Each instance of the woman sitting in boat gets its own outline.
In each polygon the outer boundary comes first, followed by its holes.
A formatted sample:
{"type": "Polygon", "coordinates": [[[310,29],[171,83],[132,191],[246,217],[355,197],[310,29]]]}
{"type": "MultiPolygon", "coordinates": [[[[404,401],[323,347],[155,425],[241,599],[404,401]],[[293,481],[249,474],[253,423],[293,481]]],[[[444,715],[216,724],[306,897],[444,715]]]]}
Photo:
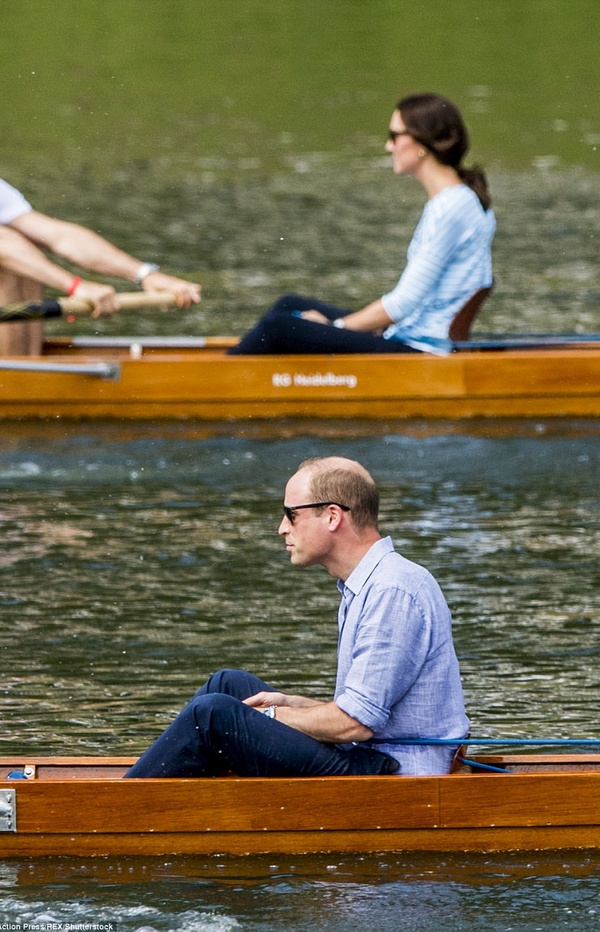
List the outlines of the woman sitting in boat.
{"type": "Polygon", "coordinates": [[[475,292],[492,285],[491,246],[496,226],[485,174],[480,168],[467,168],[461,163],[469,147],[468,133],[460,113],[450,101],[434,93],[405,96],[392,114],[386,150],[392,155],[394,174],[411,175],[424,187],[428,200],[408,250],[408,262],[394,289],[355,313],[299,295],[284,295],[249,333],[229,352],[233,354],[426,352],[442,354],[452,351],[448,332],[454,317],[475,292]]]}

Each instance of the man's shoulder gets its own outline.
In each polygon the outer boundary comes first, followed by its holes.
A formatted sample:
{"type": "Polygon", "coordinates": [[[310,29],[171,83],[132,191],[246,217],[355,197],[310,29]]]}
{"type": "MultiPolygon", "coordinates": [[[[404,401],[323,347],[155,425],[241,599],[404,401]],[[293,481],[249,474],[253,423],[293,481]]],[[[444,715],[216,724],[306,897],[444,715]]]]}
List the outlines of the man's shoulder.
{"type": "Polygon", "coordinates": [[[390,536],[379,539],[371,548],[345,583],[354,592],[393,589],[415,598],[419,592],[432,589],[439,593],[440,587],[431,573],[427,568],[403,555],[396,549],[390,536]]]}
{"type": "Polygon", "coordinates": [[[382,580],[387,578],[392,583],[396,582],[405,586],[409,583],[417,585],[429,578],[433,579],[429,570],[424,566],[406,557],[396,550],[392,549],[383,555],[377,567],[375,572],[382,580]]]}
{"type": "Polygon", "coordinates": [[[413,560],[406,557],[392,546],[381,557],[371,577],[373,585],[395,587],[415,596],[421,593],[427,592],[436,597],[443,596],[440,584],[429,568],[413,560]]]}

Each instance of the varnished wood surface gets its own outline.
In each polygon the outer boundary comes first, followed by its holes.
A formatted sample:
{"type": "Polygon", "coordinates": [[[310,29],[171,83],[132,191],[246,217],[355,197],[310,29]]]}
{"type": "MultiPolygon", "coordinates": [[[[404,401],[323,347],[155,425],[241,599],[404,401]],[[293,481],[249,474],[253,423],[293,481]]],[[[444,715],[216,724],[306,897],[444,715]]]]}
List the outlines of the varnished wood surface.
{"type": "Polygon", "coordinates": [[[54,856],[95,857],[136,855],[145,856],[196,855],[298,855],[334,852],[358,854],[422,851],[438,852],[449,851],[469,852],[530,851],[569,849],[597,849],[600,845],[598,826],[560,827],[462,829],[438,831],[426,830],[405,830],[356,833],[339,831],[254,833],[191,833],[132,835],[101,833],[90,835],[0,835],[2,858],[54,856]]]}
{"type": "Polygon", "coordinates": [[[4,857],[38,854],[104,855],[108,854],[312,853],[331,850],[364,852],[414,850],[507,850],[516,848],[600,847],[600,775],[597,755],[540,755],[538,773],[532,755],[485,758],[501,766],[528,766],[533,772],[496,774],[468,773],[429,777],[227,778],[211,779],[121,780],[132,759],[0,759],[0,789],[15,790],[17,832],[0,832],[0,851],[4,857]],[[34,775],[29,780],[6,780],[7,772],[28,766],[34,775]]]}
{"type": "Polygon", "coordinates": [[[44,356],[23,358],[28,362],[111,362],[120,365],[120,377],[114,381],[80,374],[0,370],[0,418],[35,417],[145,419],[151,418],[215,420],[288,417],[385,419],[418,417],[431,418],[600,416],[600,347],[581,347],[462,352],[445,357],[422,355],[385,355],[228,357],[220,349],[144,349],[139,359],[126,348],[72,348],[66,339],[46,342],[44,356]]]}

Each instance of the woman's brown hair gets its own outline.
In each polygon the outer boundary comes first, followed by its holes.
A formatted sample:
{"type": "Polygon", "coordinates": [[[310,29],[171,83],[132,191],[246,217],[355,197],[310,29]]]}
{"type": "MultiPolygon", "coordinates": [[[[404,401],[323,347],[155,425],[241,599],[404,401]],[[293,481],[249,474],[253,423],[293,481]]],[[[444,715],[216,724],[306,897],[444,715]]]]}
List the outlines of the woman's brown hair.
{"type": "Polygon", "coordinates": [[[423,93],[408,96],[400,100],[397,107],[406,128],[412,137],[431,153],[442,164],[450,166],[456,170],[461,180],[475,192],[486,211],[492,204],[485,172],[478,166],[467,168],[462,165],[462,160],[469,148],[469,137],[467,129],[458,108],[448,100],[440,95],[432,93],[423,93]]]}

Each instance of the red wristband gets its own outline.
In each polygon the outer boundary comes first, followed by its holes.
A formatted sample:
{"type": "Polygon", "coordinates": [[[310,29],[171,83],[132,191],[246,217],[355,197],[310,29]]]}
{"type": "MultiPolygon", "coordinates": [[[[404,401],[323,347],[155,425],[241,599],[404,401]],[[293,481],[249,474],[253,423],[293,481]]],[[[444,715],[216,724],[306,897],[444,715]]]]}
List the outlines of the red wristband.
{"type": "Polygon", "coordinates": [[[68,296],[73,296],[78,287],[82,282],[82,278],[74,276],[70,287],[68,291],[68,296]]]}

